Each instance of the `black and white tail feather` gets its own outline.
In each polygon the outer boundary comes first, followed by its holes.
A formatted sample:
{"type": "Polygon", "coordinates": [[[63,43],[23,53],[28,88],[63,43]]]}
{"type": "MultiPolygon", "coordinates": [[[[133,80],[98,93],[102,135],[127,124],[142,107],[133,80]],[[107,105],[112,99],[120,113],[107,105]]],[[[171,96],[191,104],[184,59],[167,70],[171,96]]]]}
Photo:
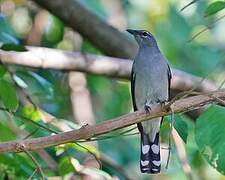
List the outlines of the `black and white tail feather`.
{"type": "Polygon", "coordinates": [[[144,132],[141,124],[138,124],[138,128],[140,132],[141,136],[141,149],[140,164],[140,168],[142,173],[148,173],[155,174],[160,172],[161,168],[160,151],[159,132],[157,132],[153,141],[149,140],[151,139],[149,134],[147,134],[144,132]]]}

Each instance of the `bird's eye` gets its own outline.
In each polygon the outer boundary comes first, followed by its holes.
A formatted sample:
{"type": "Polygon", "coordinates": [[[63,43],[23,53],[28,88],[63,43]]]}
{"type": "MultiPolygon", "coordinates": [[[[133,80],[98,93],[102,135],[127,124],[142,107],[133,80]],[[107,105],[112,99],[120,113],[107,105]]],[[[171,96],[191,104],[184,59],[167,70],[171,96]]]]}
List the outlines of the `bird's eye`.
{"type": "Polygon", "coordinates": [[[148,36],[148,33],[147,32],[143,32],[142,35],[146,37],[148,36]]]}

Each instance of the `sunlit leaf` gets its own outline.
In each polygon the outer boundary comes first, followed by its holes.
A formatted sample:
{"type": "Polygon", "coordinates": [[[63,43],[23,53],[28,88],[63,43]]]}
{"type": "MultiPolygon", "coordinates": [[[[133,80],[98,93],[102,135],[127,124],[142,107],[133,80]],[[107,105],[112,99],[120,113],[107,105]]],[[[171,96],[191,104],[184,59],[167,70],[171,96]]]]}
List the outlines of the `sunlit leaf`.
{"type": "Polygon", "coordinates": [[[15,173],[14,167],[10,167],[10,166],[6,164],[0,163],[0,179],[6,179],[5,177],[7,173],[7,179],[12,179],[16,179],[16,176],[18,178],[15,173]]]}
{"type": "Polygon", "coordinates": [[[196,130],[195,138],[198,146],[201,153],[212,166],[217,169],[220,173],[225,174],[225,155],[224,157],[225,151],[225,108],[215,105],[213,105],[210,107],[197,119],[195,132],[196,130]]]}
{"type": "Polygon", "coordinates": [[[209,16],[215,14],[220,11],[224,9],[225,7],[225,1],[217,1],[215,2],[210,4],[207,8],[205,12],[205,16],[209,16]]]}
{"type": "Polygon", "coordinates": [[[32,120],[37,121],[41,119],[41,113],[38,111],[39,110],[32,106],[24,106],[22,109],[22,111],[25,117],[26,117],[32,120]]]}
{"type": "Polygon", "coordinates": [[[72,164],[71,163],[70,158],[66,157],[65,158],[61,158],[59,164],[59,173],[62,177],[63,176],[71,172],[74,172],[74,168],[72,164]]]}
{"type": "Polygon", "coordinates": [[[99,153],[97,149],[96,148],[96,147],[89,145],[82,144],[78,143],[70,143],[65,146],[68,148],[73,148],[77,150],[78,151],[85,153],[92,153],[97,154],[99,153]]]}
{"type": "Polygon", "coordinates": [[[4,106],[5,104],[5,107],[12,111],[15,111],[17,109],[18,105],[18,101],[15,88],[12,84],[7,81],[3,79],[0,79],[0,93],[1,101],[2,99],[4,106]]]}

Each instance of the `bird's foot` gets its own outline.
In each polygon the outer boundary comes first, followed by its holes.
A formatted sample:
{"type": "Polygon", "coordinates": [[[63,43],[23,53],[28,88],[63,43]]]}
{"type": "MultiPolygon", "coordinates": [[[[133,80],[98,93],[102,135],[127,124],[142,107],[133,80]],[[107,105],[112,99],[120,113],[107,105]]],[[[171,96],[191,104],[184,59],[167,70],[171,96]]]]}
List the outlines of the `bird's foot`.
{"type": "Polygon", "coordinates": [[[162,109],[168,111],[168,107],[166,103],[169,102],[165,100],[164,101],[160,101],[156,102],[159,103],[162,109]]]}
{"type": "Polygon", "coordinates": [[[162,101],[160,102],[159,102],[161,106],[161,108],[164,108],[166,104],[167,101],[162,101]]]}
{"type": "Polygon", "coordinates": [[[151,109],[151,107],[149,105],[145,104],[144,108],[146,112],[146,113],[150,113],[151,109]]]}
{"type": "Polygon", "coordinates": [[[160,102],[160,103],[162,110],[166,111],[167,112],[171,111],[171,109],[170,102],[166,101],[164,101],[160,102]]]}

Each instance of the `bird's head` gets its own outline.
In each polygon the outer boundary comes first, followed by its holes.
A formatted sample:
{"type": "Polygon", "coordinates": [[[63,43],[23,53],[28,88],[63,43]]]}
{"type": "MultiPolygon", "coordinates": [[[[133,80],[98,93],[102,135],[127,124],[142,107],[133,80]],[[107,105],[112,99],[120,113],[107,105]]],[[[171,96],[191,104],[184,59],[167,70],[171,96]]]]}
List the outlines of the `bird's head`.
{"type": "Polygon", "coordinates": [[[141,46],[146,46],[144,45],[151,46],[157,46],[156,40],[155,39],[151,33],[145,30],[139,30],[127,29],[127,33],[128,32],[133,35],[140,47],[141,46]]]}

